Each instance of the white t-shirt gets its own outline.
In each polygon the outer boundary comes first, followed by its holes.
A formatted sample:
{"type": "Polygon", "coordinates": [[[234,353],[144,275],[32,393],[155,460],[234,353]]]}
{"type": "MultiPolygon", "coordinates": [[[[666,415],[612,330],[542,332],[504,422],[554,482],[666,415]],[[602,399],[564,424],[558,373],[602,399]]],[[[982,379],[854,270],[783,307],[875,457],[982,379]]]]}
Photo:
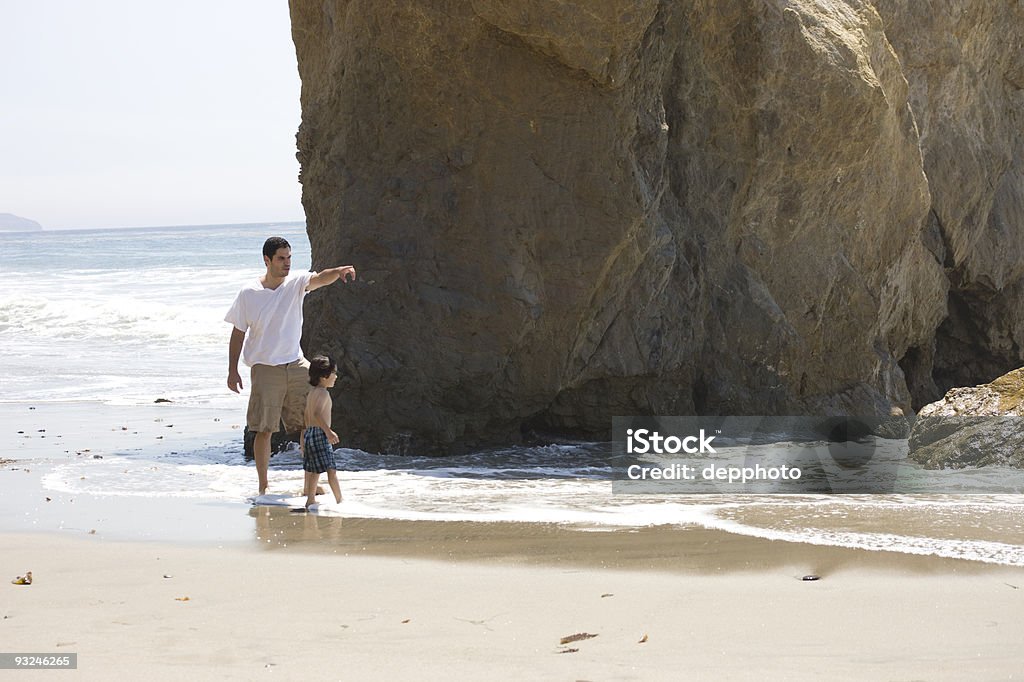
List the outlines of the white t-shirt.
{"type": "Polygon", "coordinates": [[[303,318],[303,300],[308,285],[315,272],[306,272],[288,276],[276,289],[266,289],[258,279],[242,288],[225,317],[225,321],[233,324],[235,328],[246,333],[242,354],[243,363],[251,367],[256,364],[279,365],[293,362],[303,357],[300,346],[303,318]]]}

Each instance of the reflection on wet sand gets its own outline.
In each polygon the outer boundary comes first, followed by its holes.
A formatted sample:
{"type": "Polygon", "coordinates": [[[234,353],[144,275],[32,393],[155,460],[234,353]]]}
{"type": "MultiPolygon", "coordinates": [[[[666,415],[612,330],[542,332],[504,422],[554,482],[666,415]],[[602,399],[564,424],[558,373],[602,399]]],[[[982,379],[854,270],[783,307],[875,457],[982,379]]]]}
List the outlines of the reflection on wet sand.
{"type": "Polygon", "coordinates": [[[789,571],[796,578],[809,574],[824,576],[847,570],[858,569],[914,571],[922,574],[979,573],[996,567],[976,562],[888,552],[820,546],[751,537],[698,527],[657,526],[609,531],[585,531],[552,524],[536,523],[402,521],[344,517],[292,511],[287,507],[256,506],[248,513],[255,521],[253,533],[259,547],[269,551],[292,550],[304,553],[384,556],[451,561],[466,561],[520,565],[553,565],[580,568],[637,569],[708,574],[755,571],[767,569],[789,571]]]}

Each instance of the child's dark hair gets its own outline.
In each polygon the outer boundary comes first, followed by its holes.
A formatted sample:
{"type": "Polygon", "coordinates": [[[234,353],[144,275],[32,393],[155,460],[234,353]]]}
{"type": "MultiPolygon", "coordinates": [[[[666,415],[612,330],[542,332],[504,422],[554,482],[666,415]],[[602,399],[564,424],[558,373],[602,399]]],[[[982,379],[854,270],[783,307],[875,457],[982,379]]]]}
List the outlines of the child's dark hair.
{"type": "Polygon", "coordinates": [[[321,379],[327,377],[336,370],[336,362],[328,356],[324,355],[317,355],[310,360],[310,365],[308,370],[309,376],[309,384],[315,387],[318,386],[321,379]]]}

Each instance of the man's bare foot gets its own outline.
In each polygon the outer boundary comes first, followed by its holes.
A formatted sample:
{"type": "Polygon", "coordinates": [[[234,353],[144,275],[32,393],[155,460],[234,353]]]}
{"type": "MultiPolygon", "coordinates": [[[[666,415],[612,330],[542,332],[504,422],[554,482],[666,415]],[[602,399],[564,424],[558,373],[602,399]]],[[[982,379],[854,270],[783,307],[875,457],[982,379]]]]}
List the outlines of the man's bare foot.
{"type": "Polygon", "coordinates": [[[310,499],[308,498],[305,504],[305,507],[307,511],[309,510],[310,506],[316,503],[315,499],[310,499]]]}
{"type": "Polygon", "coordinates": [[[262,496],[266,494],[266,488],[263,488],[259,490],[259,496],[262,496]]]}

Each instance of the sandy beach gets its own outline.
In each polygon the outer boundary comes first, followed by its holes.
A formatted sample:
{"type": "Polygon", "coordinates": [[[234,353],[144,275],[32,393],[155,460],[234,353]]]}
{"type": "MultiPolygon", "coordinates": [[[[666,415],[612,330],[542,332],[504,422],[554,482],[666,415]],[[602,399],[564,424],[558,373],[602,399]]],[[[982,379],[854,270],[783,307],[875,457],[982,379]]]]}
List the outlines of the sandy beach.
{"type": "MultiPolygon", "coordinates": [[[[114,463],[142,486],[164,466],[163,454],[235,437],[237,414],[171,405],[2,405],[5,432],[12,444],[0,469],[0,591],[0,653],[78,654],[77,679],[147,678],[330,680],[449,679],[606,680],[908,680],[1019,679],[1024,621],[1024,569],[956,559],[768,540],[697,527],[661,526],[597,530],[546,523],[411,521],[295,513],[286,508],[156,494],[138,497],[53,491],[43,484],[44,471],[72,463],[88,477],[114,463]],[[11,579],[33,572],[32,585],[13,585],[11,579]]],[[[247,482],[252,465],[235,464],[247,482]]],[[[2,679],[25,677],[3,670],[2,679]]]]}
{"type": "Polygon", "coordinates": [[[0,624],[5,652],[78,653],[77,679],[148,676],[154,679],[382,679],[725,680],[785,679],[908,680],[1018,679],[1020,672],[1019,644],[1024,633],[1024,572],[966,562],[794,545],[697,530],[649,529],[640,532],[578,533],[541,526],[488,524],[464,526],[325,519],[311,516],[255,526],[274,538],[240,546],[122,543],[82,534],[3,534],[2,576],[34,572],[32,586],[5,585],[0,624]],[[580,634],[597,635],[561,645],[562,639],[580,634]],[[814,582],[800,580],[812,570],[822,577],[814,582]]]}

